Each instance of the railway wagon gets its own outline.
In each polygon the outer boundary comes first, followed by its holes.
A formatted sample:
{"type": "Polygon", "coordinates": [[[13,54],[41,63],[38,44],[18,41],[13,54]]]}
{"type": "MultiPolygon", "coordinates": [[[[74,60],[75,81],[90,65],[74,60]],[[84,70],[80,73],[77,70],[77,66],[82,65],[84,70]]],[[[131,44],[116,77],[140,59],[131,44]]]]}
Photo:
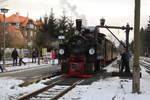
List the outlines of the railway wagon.
{"type": "Polygon", "coordinates": [[[105,42],[105,59],[107,63],[108,63],[113,60],[117,58],[118,54],[117,49],[113,43],[109,40],[106,39],[105,42]]]}
{"type": "Polygon", "coordinates": [[[107,62],[112,60],[113,54],[113,44],[111,43],[112,42],[106,39],[105,46],[106,46],[105,49],[106,47],[105,51],[106,53],[105,59],[107,62]]]}
{"type": "Polygon", "coordinates": [[[61,67],[62,73],[63,73],[70,76],[87,77],[91,77],[94,72],[100,71],[101,67],[106,65],[106,63],[112,60],[113,60],[114,54],[113,56],[114,51],[113,51],[115,47],[114,46],[111,41],[107,40],[105,37],[105,35],[94,30],[90,30],[90,28],[85,27],[83,28],[82,26],[82,32],[81,29],[81,21],[77,22],[77,28],[78,32],[73,35],[72,35],[70,39],[60,43],[59,48],[59,58],[61,63],[61,67]],[[79,28],[80,26],[80,30],[79,28]]]}

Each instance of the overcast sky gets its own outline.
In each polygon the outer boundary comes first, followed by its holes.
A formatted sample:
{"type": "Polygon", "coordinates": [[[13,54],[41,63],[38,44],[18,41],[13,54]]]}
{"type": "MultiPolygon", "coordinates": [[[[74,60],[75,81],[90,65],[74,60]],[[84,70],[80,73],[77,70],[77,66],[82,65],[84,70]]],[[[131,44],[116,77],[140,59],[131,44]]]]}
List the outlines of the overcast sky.
{"type": "MultiPolygon", "coordinates": [[[[39,19],[37,18],[42,17],[47,13],[48,15],[52,7],[53,9],[53,10],[57,17],[61,16],[64,9],[66,13],[66,14],[74,19],[75,18],[83,18],[87,20],[88,25],[98,25],[99,23],[99,19],[103,17],[106,19],[106,24],[109,25],[113,25],[122,26],[127,24],[128,23],[132,26],[133,26],[134,20],[134,0],[8,0],[5,2],[0,4],[0,7],[5,7],[10,9],[8,14],[6,15],[10,15],[16,12],[18,12],[23,16],[28,16],[34,19],[39,19]]],[[[146,25],[150,15],[150,0],[141,0],[141,26],[146,27],[146,25]]],[[[133,36],[134,35],[131,35],[131,39],[133,36]]]]}

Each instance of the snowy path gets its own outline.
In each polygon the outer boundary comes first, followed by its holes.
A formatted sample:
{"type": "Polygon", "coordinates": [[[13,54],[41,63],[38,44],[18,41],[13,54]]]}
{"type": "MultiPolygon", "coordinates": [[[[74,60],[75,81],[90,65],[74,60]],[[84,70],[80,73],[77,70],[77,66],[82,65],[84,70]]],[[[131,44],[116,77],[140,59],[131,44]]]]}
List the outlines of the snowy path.
{"type": "MultiPolygon", "coordinates": [[[[150,100],[150,79],[150,75],[146,72],[147,70],[146,68],[141,66],[141,70],[142,74],[140,89],[141,89],[141,94],[133,94],[132,91],[132,80],[130,79],[121,79],[118,77],[111,77],[99,80],[95,82],[90,85],[79,85],[74,89],[67,94],[58,100],[150,100]]],[[[35,84],[33,84],[27,87],[21,88],[17,86],[17,85],[21,83],[23,81],[19,80],[10,78],[0,78],[0,90],[3,91],[0,95],[0,100],[13,100],[20,95],[28,93],[44,86],[42,83],[42,82],[35,84]],[[12,86],[16,86],[15,87],[11,89],[12,86]]],[[[108,68],[108,71],[117,70],[119,70],[116,68],[110,67],[114,65],[110,65],[106,68],[108,68]]]]}

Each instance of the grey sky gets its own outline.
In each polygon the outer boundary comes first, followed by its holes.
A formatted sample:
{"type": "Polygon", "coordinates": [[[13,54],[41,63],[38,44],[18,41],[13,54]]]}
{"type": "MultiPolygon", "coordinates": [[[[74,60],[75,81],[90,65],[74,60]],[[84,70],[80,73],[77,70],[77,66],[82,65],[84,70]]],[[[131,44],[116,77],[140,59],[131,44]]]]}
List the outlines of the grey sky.
{"type": "MultiPolygon", "coordinates": [[[[53,8],[55,13],[56,13],[56,16],[60,16],[62,13],[63,9],[65,9],[66,13],[74,18],[77,17],[71,11],[67,5],[63,5],[62,2],[66,1],[68,3],[73,7],[74,7],[76,12],[81,16],[81,15],[85,15],[88,22],[88,24],[96,24],[100,23],[98,22],[101,17],[105,17],[107,19],[108,23],[121,24],[126,21],[132,24],[133,24],[134,8],[134,0],[7,0],[5,3],[1,4],[0,3],[0,7],[6,7],[10,9],[9,14],[11,14],[17,12],[24,16],[27,16],[27,12],[29,15],[29,17],[34,18],[38,18],[45,15],[45,13],[49,13],[51,8],[53,8]],[[116,21],[118,19],[119,19],[117,22],[116,21]],[[111,21],[109,20],[110,18],[111,20],[111,21]],[[115,21],[113,21],[114,18],[115,21]],[[125,19],[127,20],[124,20],[125,19]]],[[[145,26],[146,22],[146,20],[148,20],[150,9],[149,4],[150,6],[150,0],[141,0],[142,3],[140,4],[142,5],[141,10],[142,21],[141,25],[144,26],[145,26]]]]}
{"type": "MultiPolygon", "coordinates": [[[[108,25],[112,25],[122,26],[127,24],[128,22],[132,27],[134,22],[133,20],[134,18],[134,0],[8,0],[5,2],[0,4],[0,7],[5,7],[10,9],[9,13],[6,15],[10,15],[16,12],[18,12],[21,14],[19,15],[27,16],[28,13],[29,17],[36,19],[40,17],[45,15],[46,13],[49,14],[51,8],[53,8],[54,11],[57,17],[61,16],[64,9],[65,10],[67,15],[71,16],[74,19],[78,17],[85,18],[87,21],[88,25],[95,25],[99,24],[99,19],[103,17],[106,19],[106,24],[108,25]]],[[[141,0],[141,26],[145,27],[149,18],[148,18],[150,14],[150,0],[141,0]]],[[[133,38],[133,34],[129,37],[133,38]]]]}

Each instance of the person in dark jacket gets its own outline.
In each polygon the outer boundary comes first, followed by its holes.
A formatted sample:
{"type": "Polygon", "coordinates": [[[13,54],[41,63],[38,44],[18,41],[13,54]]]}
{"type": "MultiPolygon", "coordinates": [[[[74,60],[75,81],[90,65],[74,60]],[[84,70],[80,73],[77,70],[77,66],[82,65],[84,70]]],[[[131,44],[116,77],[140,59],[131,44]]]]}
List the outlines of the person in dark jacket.
{"type": "Polygon", "coordinates": [[[15,47],[11,55],[11,56],[13,59],[13,66],[17,66],[17,64],[18,56],[19,56],[17,51],[15,47]]]}
{"type": "Polygon", "coordinates": [[[33,49],[32,54],[32,63],[36,63],[36,59],[38,56],[38,50],[33,49]]]}
{"type": "Polygon", "coordinates": [[[19,57],[19,66],[21,66],[23,62],[24,66],[25,65],[27,64],[23,61],[23,57],[19,57]]]}
{"type": "Polygon", "coordinates": [[[2,53],[0,51],[0,68],[3,73],[2,61],[2,53]]]}
{"type": "Polygon", "coordinates": [[[129,58],[128,51],[127,53],[126,51],[122,53],[121,56],[122,68],[121,66],[121,71],[122,73],[125,68],[125,72],[131,73],[130,72],[129,63],[129,58]]]}

